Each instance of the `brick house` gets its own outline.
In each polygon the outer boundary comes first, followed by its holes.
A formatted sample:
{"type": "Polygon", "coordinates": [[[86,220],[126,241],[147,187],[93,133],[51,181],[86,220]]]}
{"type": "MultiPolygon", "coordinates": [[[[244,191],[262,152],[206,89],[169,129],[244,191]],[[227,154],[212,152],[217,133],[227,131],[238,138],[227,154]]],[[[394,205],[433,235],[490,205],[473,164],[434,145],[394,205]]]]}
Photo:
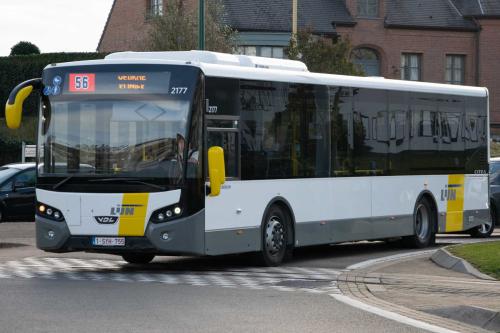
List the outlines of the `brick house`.
{"type": "MultiPolygon", "coordinates": [[[[349,37],[353,46],[352,60],[362,66],[368,75],[383,76],[387,78],[470,85],[487,86],[490,92],[490,103],[492,134],[500,135],[500,51],[500,0],[298,0],[298,28],[311,27],[316,34],[328,36],[337,34],[349,37]]],[[[272,0],[224,0],[226,14],[225,21],[239,32],[239,52],[244,54],[275,57],[284,57],[283,50],[288,44],[291,33],[292,1],[272,0]]],[[[115,0],[97,50],[104,52],[144,49],[149,15],[162,15],[164,6],[162,0],[115,0]]],[[[184,5],[191,10],[196,10],[197,0],[184,0],[184,5]]]]}

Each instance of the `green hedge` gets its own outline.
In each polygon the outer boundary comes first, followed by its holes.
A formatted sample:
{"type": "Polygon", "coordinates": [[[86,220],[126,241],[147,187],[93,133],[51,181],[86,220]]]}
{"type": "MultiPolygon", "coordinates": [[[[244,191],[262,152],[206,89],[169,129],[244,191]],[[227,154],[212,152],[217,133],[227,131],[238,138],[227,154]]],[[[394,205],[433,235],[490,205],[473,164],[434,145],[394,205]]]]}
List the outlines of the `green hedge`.
{"type": "Polygon", "coordinates": [[[8,130],[5,125],[4,105],[7,100],[11,90],[18,84],[29,79],[40,77],[44,68],[49,64],[85,60],[102,59],[106,54],[92,53],[46,53],[48,54],[4,57],[0,57],[0,105],[2,109],[0,112],[0,165],[12,162],[18,162],[21,158],[21,141],[33,144],[36,140],[36,119],[38,115],[38,98],[37,94],[32,94],[25,102],[23,116],[23,124],[20,130],[16,131],[8,130]]]}

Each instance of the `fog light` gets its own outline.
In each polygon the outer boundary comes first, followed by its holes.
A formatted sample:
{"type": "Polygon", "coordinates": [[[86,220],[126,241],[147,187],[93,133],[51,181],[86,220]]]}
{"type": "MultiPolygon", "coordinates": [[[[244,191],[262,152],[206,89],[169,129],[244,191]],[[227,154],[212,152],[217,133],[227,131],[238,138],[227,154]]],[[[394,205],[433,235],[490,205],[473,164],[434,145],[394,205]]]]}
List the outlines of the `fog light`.
{"type": "Polygon", "coordinates": [[[47,233],[48,238],[50,239],[54,239],[55,235],[55,232],[51,230],[50,229],[47,233]]]}
{"type": "Polygon", "coordinates": [[[182,212],[181,211],[180,207],[175,207],[174,212],[177,216],[178,215],[182,212]]]}
{"type": "Polygon", "coordinates": [[[62,216],[61,215],[59,211],[55,211],[53,215],[54,217],[54,218],[58,219],[62,216]]]}
{"type": "Polygon", "coordinates": [[[169,238],[169,234],[167,232],[163,232],[161,236],[163,240],[168,240],[169,238]]]}
{"type": "Polygon", "coordinates": [[[157,217],[159,219],[157,220],[163,221],[165,219],[165,215],[163,213],[159,213],[157,217]]]}
{"type": "Polygon", "coordinates": [[[51,208],[49,208],[46,210],[46,214],[48,215],[52,215],[53,211],[51,208]]]}
{"type": "Polygon", "coordinates": [[[46,207],[44,205],[40,205],[39,207],[39,211],[43,213],[44,211],[45,213],[46,207]]]}
{"type": "Polygon", "coordinates": [[[172,215],[172,211],[171,210],[167,210],[166,212],[166,216],[169,217],[173,216],[172,215]]]}

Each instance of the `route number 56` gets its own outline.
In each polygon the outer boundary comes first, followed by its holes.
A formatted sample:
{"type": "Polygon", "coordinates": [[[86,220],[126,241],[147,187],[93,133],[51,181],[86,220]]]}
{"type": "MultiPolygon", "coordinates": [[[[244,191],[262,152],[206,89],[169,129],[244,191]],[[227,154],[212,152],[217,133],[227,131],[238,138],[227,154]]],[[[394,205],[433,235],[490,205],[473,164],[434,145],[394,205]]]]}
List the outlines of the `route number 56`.
{"type": "Polygon", "coordinates": [[[75,79],[75,88],[78,89],[83,89],[87,90],[88,88],[88,76],[76,76],[75,79]]]}
{"type": "Polygon", "coordinates": [[[95,91],[95,74],[91,74],[79,73],[77,74],[70,74],[69,79],[69,91],[72,92],[91,92],[95,91]]]}

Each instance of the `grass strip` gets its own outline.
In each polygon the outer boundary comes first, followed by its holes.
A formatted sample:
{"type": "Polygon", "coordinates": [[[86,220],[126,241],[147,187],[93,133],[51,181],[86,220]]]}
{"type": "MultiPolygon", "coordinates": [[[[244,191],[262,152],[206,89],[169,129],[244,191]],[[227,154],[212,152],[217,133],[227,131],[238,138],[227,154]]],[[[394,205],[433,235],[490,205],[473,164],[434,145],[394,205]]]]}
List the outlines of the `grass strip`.
{"type": "Polygon", "coordinates": [[[490,242],[467,244],[458,245],[447,248],[450,252],[456,256],[464,259],[467,261],[480,271],[497,279],[500,280],[500,241],[493,241],[495,242],[490,242]]]}

